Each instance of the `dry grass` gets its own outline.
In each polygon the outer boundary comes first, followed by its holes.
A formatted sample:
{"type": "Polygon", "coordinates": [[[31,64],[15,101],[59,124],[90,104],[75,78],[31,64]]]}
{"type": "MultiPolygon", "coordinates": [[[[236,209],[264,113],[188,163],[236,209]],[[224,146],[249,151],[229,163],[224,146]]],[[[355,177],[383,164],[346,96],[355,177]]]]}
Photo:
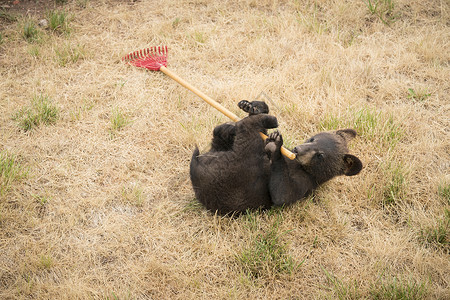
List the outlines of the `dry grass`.
{"type": "Polygon", "coordinates": [[[372,13],[364,1],[349,0],[261,1],[144,1],[73,0],[62,5],[64,23],[53,30],[26,26],[48,15],[14,17],[2,10],[0,44],[0,298],[5,299],[93,299],[302,299],[307,298],[442,299],[450,297],[449,199],[450,169],[449,123],[450,34],[449,1],[440,0],[406,0],[378,1],[390,9],[372,13]],[[288,144],[294,145],[316,131],[346,126],[356,127],[361,135],[351,146],[366,166],[356,178],[338,178],[319,189],[314,197],[285,209],[233,218],[220,218],[207,212],[195,202],[188,175],[188,164],[195,144],[207,149],[213,127],[227,119],[164,75],[126,66],[119,59],[130,51],[163,43],[170,47],[169,67],[238,115],[237,101],[266,95],[288,144]],[[43,94],[59,110],[56,121],[41,122],[25,132],[14,116],[43,94]]]}

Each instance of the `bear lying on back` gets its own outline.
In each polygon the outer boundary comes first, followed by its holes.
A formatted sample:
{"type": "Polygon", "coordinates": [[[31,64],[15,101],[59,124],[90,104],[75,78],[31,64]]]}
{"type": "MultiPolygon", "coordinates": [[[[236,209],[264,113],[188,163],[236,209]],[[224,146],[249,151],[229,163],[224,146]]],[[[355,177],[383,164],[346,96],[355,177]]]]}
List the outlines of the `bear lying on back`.
{"type": "Polygon", "coordinates": [[[362,170],[362,163],[357,157],[348,153],[347,143],[356,136],[356,131],[352,129],[345,129],[332,132],[322,132],[308,139],[305,143],[295,147],[292,151],[296,156],[295,160],[290,160],[282,155],[280,151],[283,142],[281,134],[277,131],[271,133],[265,142],[261,137],[259,132],[267,133],[267,129],[276,128],[279,124],[274,116],[268,115],[269,109],[265,103],[257,101],[250,102],[243,100],[237,105],[250,115],[235,123],[226,123],[218,126],[214,129],[212,142],[210,151],[201,155],[197,147],[194,151],[190,166],[190,177],[196,197],[207,209],[213,212],[217,211],[221,215],[244,212],[249,209],[269,208],[273,205],[287,205],[303,198],[308,195],[321,184],[339,175],[354,176],[362,170]]]}

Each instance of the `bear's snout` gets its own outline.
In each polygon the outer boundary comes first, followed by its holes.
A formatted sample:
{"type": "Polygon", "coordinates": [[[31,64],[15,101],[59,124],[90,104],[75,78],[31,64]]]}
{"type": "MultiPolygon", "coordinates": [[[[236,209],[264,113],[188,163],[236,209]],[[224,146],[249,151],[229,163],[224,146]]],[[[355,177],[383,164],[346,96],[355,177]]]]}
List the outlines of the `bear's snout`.
{"type": "Polygon", "coordinates": [[[304,155],[312,150],[311,147],[310,143],[304,143],[304,144],[297,146],[293,149],[293,153],[294,153],[298,156],[304,155]]]}

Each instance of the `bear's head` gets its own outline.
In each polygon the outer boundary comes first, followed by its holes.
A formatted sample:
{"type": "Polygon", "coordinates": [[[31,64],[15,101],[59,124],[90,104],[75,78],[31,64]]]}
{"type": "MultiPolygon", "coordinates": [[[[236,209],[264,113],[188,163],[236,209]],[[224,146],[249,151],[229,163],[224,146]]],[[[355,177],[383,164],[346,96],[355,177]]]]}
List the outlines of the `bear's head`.
{"type": "Polygon", "coordinates": [[[294,148],[293,151],[296,155],[296,161],[301,165],[303,169],[315,179],[318,184],[325,182],[336,176],[342,175],[351,176],[358,174],[362,168],[362,162],[355,156],[348,153],[348,142],[354,138],[357,134],[355,130],[351,129],[344,129],[331,132],[323,132],[313,136],[304,143],[294,148]]]}

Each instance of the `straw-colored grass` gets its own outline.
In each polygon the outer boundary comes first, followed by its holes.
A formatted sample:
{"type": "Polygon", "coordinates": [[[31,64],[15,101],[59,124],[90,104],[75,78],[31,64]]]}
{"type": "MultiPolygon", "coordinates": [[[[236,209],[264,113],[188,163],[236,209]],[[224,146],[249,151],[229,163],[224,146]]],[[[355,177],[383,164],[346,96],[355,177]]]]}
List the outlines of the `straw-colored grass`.
{"type": "Polygon", "coordinates": [[[0,299],[245,299],[450,299],[450,255],[449,251],[450,89],[450,2],[443,0],[372,0],[370,4],[380,3],[375,12],[366,1],[310,0],[301,1],[269,0],[224,1],[186,0],[151,1],[76,0],[58,1],[55,10],[29,10],[41,13],[28,15],[6,10],[0,13],[0,168],[0,299]],[[123,65],[120,57],[139,48],[164,44],[169,46],[169,68],[240,116],[237,101],[264,97],[280,122],[280,128],[289,146],[301,143],[306,137],[318,131],[342,127],[355,127],[361,135],[351,144],[351,151],[364,162],[364,170],[354,178],[337,178],[321,187],[314,196],[282,210],[255,212],[236,218],[221,218],[206,211],[195,201],[189,178],[189,162],[195,145],[206,151],[214,126],[229,120],[163,74],[123,65]],[[39,95],[45,95],[58,110],[58,117],[25,132],[15,116],[39,95]],[[37,26],[39,20],[49,16],[48,11],[58,12],[55,29],[37,26]]]}

